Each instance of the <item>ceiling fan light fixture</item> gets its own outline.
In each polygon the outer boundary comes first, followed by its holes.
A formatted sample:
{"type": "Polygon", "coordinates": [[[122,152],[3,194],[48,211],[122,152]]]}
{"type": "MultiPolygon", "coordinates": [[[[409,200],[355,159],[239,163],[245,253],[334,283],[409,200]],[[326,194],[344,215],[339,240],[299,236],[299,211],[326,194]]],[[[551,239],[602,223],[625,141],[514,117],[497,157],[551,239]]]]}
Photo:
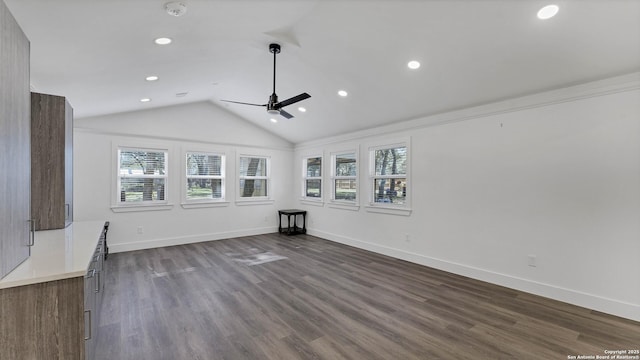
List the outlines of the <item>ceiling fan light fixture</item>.
{"type": "Polygon", "coordinates": [[[280,113],[280,111],[275,109],[268,109],[267,112],[268,113],[272,115],[279,115],[280,113]]]}

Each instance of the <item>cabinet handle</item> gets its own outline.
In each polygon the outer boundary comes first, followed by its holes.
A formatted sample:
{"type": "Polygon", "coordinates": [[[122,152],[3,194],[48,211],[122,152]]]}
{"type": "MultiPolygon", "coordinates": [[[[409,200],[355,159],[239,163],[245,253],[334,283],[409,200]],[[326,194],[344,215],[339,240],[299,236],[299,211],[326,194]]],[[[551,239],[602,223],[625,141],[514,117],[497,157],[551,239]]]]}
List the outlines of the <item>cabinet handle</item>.
{"type": "MultiPolygon", "coordinates": [[[[91,329],[92,327],[91,310],[85,310],[84,313],[86,315],[88,314],[88,326],[86,327],[85,328],[85,335],[87,331],[88,328],[89,335],[84,338],[85,341],[90,340],[92,336],[91,329]]],[[[85,320],[85,324],[86,326],[86,322],[85,320]]],[[[85,318],[86,319],[87,317],[85,317],[85,318]]]]}
{"type": "Polygon", "coordinates": [[[65,220],[68,220],[70,216],[70,204],[66,203],[65,204],[65,220]]]}
{"type": "Polygon", "coordinates": [[[95,276],[96,272],[96,271],[97,270],[93,269],[87,272],[86,278],[93,278],[95,276]]]}
{"type": "Polygon", "coordinates": [[[29,241],[28,246],[30,247],[34,246],[35,240],[35,221],[34,219],[30,219],[26,221],[29,223],[29,241]]]}
{"type": "Polygon", "coordinates": [[[94,290],[95,293],[99,293],[100,291],[100,284],[101,272],[98,271],[96,274],[96,286],[94,290]]]}

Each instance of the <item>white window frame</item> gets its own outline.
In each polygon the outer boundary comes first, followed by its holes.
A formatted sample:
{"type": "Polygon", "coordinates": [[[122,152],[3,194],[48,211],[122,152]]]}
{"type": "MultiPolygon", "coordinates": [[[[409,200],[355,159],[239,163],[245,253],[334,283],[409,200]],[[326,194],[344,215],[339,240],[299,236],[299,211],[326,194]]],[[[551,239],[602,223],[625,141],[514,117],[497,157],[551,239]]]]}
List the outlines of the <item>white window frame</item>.
{"type": "Polygon", "coordinates": [[[324,184],[323,180],[324,166],[324,158],[322,154],[316,154],[303,157],[302,162],[302,199],[306,201],[319,202],[323,201],[324,194],[324,190],[323,186],[324,184]],[[311,197],[307,196],[307,180],[320,180],[320,197],[311,197]],[[307,167],[309,159],[313,159],[315,158],[320,158],[320,176],[308,176],[308,169],[307,167]]]}
{"type": "Polygon", "coordinates": [[[358,149],[348,149],[348,150],[332,152],[331,155],[331,194],[330,207],[343,208],[349,210],[358,210],[359,208],[358,204],[360,199],[360,182],[358,179],[360,172],[359,168],[360,164],[359,159],[359,153],[358,149]],[[336,167],[337,165],[337,158],[343,155],[349,155],[352,154],[355,156],[356,172],[355,176],[341,176],[337,175],[336,167]],[[335,199],[336,187],[335,185],[337,180],[351,180],[355,181],[356,196],[353,200],[335,199]]]}
{"type": "Polygon", "coordinates": [[[190,149],[182,152],[182,157],[183,161],[182,166],[183,175],[182,188],[182,207],[186,209],[191,208],[213,207],[222,206],[226,206],[230,203],[226,199],[226,153],[219,151],[202,150],[194,149],[190,149]],[[187,156],[190,154],[194,154],[212,156],[217,156],[221,157],[220,172],[221,175],[201,176],[187,174],[187,156]],[[187,187],[189,179],[221,179],[221,198],[191,199],[187,199],[187,187]]]}
{"type": "Polygon", "coordinates": [[[396,215],[402,215],[409,216],[411,213],[411,197],[412,193],[410,172],[411,166],[411,155],[410,138],[406,138],[388,142],[377,144],[368,148],[369,154],[369,172],[367,189],[369,194],[369,202],[366,208],[370,212],[384,213],[396,215]],[[397,148],[406,147],[406,173],[399,175],[375,175],[375,152],[379,150],[397,148]],[[401,178],[406,179],[406,196],[403,204],[385,203],[375,202],[374,196],[375,192],[375,180],[380,178],[392,179],[401,178]]]}
{"type": "Polygon", "coordinates": [[[120,144],[118,145],[112,144],[114,152],[112,167],[114,170],[114,181],[111,211],[118,212],[142,211],[157,210],[167,210],[174,206],[169,203],[170,195],[170,153],[168,147],[144,144],[120,144]],[[165,159],[165,175],[120,175],[120,155],[121,151],[137,151],[160,152],[164,153],[165,159]],[[135,202],[121,202],[121,178],[159,178],[164,179],[164,200],[158,200],[135,202]]]}
{"type": "Polygon", "coordinates": [[[236,185],[236,205],[242,205],[267,204],[273,204],[272,195],[271,163],[271,157],[266,155],[238,154],[236,158],[236,172],[237,176],[236,185]],[[266,167],[266,176],[241,176],[240,171],[241,169],[240,162],[242,158],[256,158],[265,159],[266,167]],[[266,188],[267,194],[266,196],[246,197],[242,197],[241,194],[242,189],[240,186],[240,181],[245,179],[262,180],[266,180],[266,188]]]}

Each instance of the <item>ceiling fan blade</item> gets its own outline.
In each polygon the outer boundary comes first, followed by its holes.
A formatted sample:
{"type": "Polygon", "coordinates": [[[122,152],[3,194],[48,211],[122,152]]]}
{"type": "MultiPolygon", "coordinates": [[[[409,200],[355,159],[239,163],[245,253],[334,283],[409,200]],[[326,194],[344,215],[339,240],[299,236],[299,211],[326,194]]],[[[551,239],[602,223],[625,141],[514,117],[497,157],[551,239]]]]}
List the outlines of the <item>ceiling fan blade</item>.
{"type": "Polygon", "coordinates": [[[284,118],[290,119],[294,117],[294,116],[287,112],[281,109],[279,111],[281,116],[286,117],[284,118]]]}
{"type": "Polygon", "coordinates": [[[220,101],[232,103],[247,105],[255,106],[259,106],[263,107],[268,105],[266,104],[262,104],[264,105],[249,103],[235,101],[225,100],[220,100],[220,101]]]}
{"type": "Polygon", "coordinates": [[[276,108],[281,108],[295,103],[306,99],[311,97],[308,93],[303,93],[288,99],[282,101],[276,104],[276,108]]]}

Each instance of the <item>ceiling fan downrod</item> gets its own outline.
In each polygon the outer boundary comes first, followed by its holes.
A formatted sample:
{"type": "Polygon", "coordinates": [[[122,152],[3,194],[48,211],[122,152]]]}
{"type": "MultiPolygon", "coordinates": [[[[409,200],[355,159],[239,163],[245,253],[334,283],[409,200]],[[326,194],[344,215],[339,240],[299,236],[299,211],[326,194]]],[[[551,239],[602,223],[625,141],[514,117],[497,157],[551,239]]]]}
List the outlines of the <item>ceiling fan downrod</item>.
{"type": "MultiPolygon", "coordinates": [[[[273,53],[273,59],[274,57],[273,66],[273,91],[272,96],[275,96],[276,92],[276,56],[279,52],[280,54],[281,49],[280,45],[276,43],[270,43],[269,48],[270,52],[273,53]]],[[[276,95],[274,102],[274,103],[277,102],[277,97],[276,95]]]]}

